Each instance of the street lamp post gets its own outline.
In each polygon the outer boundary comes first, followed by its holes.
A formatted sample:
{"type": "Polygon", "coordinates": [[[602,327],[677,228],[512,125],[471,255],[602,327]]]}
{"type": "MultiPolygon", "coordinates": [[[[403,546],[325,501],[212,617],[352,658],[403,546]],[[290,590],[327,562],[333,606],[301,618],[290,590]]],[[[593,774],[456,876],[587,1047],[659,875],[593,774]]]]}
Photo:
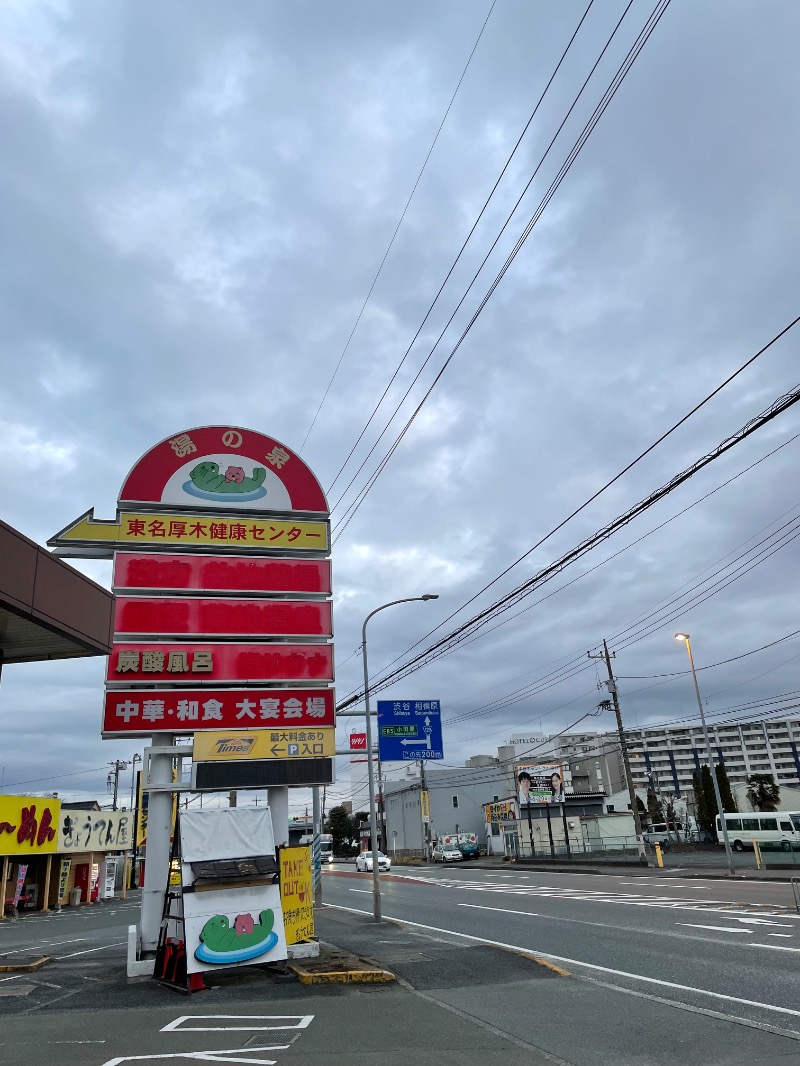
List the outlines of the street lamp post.
{"type": "Polygon", "coordinates": [[[370,843],[372,858],[373,896],[373,914],[376,922],[382,921],[377,839],[377,828],[372,731],[369,697],[369,677],[367,653],[367,624],[374,615],[392,606],[407,602],[434,600],[439,598],[437,594],[424,594],[419,596],[400,599],[383,605],[370,612],[365,619],[362,628],[362,652],[364,676],[364,693],[366,720],[366,733],[368,768],[369,813],[370,821],[370,843]]]}
{"type": "Polygon", "coordinates": [[[685,642],[688,654],[705,742],[711,776],[726,853],[729,871],[731,875],[735,875],[735,867],[729,839],[715,764],[713,758],[712,749],[701,699],[691,647],[689,634],[681,633],[675,633],[675,639],[685,642]]]}
{"type": "Polygon", "coordinates": [[[132,760],[131,796],[130,801],[130,810],[134,811],[135,799],[136,767],[137,762],[141,763],[142,757],[138,753],[134,753],[132,760]]]}

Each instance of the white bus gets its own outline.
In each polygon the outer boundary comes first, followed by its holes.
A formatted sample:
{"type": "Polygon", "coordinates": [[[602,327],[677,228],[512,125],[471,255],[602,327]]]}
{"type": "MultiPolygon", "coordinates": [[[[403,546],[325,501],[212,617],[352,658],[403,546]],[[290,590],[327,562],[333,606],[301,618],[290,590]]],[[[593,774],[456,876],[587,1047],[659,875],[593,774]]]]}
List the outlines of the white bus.
{"type": "MultiPolygon", "coordinates": [[[[776,844],[784,850],[800,849],[800,813],[777,811],[756,814],[728,813],[724,815],[728,834],[732,847],[739,852],[751,847],[754,839],[760,844],[776,844]]],[[[719,814],[716,819],[718,843],[724,844],[719,814]]]]}

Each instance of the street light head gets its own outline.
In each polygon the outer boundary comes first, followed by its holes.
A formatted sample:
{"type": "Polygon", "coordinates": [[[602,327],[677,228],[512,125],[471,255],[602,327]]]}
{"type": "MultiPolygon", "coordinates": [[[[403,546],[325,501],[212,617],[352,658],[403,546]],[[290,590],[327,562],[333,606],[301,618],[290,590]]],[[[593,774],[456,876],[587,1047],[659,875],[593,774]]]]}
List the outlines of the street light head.
{"type": "Polygon", "coordinates": [[[679,632],[675,634],[675,640],[687,641],[689,638],[689,634],[679,632]]]}
{"type": "Polygon", "coordinates": [[[435,600],[439,598],[439,594],[422,594],[421,599],[425,601],[430,600],[435,600]]]}

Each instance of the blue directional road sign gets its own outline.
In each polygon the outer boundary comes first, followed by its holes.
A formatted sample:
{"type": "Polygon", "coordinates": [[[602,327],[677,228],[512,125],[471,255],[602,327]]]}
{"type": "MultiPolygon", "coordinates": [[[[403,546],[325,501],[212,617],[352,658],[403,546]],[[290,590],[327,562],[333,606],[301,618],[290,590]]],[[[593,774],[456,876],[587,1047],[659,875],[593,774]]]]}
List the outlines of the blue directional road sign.
{"type": "Polygon", "coordinates": [[[417,700],[413,701],[377,701],[377,710],[379,755],[381,760],[387,762],[394,761],[443,760],[443,749],[440,704],[439,700],[417,700]]]}

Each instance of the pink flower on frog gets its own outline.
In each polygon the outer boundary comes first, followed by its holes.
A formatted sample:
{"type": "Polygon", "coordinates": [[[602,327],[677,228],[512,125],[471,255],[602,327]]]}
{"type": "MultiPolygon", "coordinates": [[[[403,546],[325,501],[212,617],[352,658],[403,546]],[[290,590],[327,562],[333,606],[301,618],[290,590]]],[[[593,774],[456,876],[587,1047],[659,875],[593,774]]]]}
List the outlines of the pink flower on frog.
{"type": "Polygon", "coordinates": [[[241,914],[236,917],[234,924],[234,929],[237,935],[249,934],[253,932],[254,926],[254,920],[251,914],[241,914]]]}
{"type": "Polygon", "coordinates": [[[245,476],[243,468],[234,466],[228,466],[225,476],[226,482],[231,482],[242,483],[245,476]]]}

